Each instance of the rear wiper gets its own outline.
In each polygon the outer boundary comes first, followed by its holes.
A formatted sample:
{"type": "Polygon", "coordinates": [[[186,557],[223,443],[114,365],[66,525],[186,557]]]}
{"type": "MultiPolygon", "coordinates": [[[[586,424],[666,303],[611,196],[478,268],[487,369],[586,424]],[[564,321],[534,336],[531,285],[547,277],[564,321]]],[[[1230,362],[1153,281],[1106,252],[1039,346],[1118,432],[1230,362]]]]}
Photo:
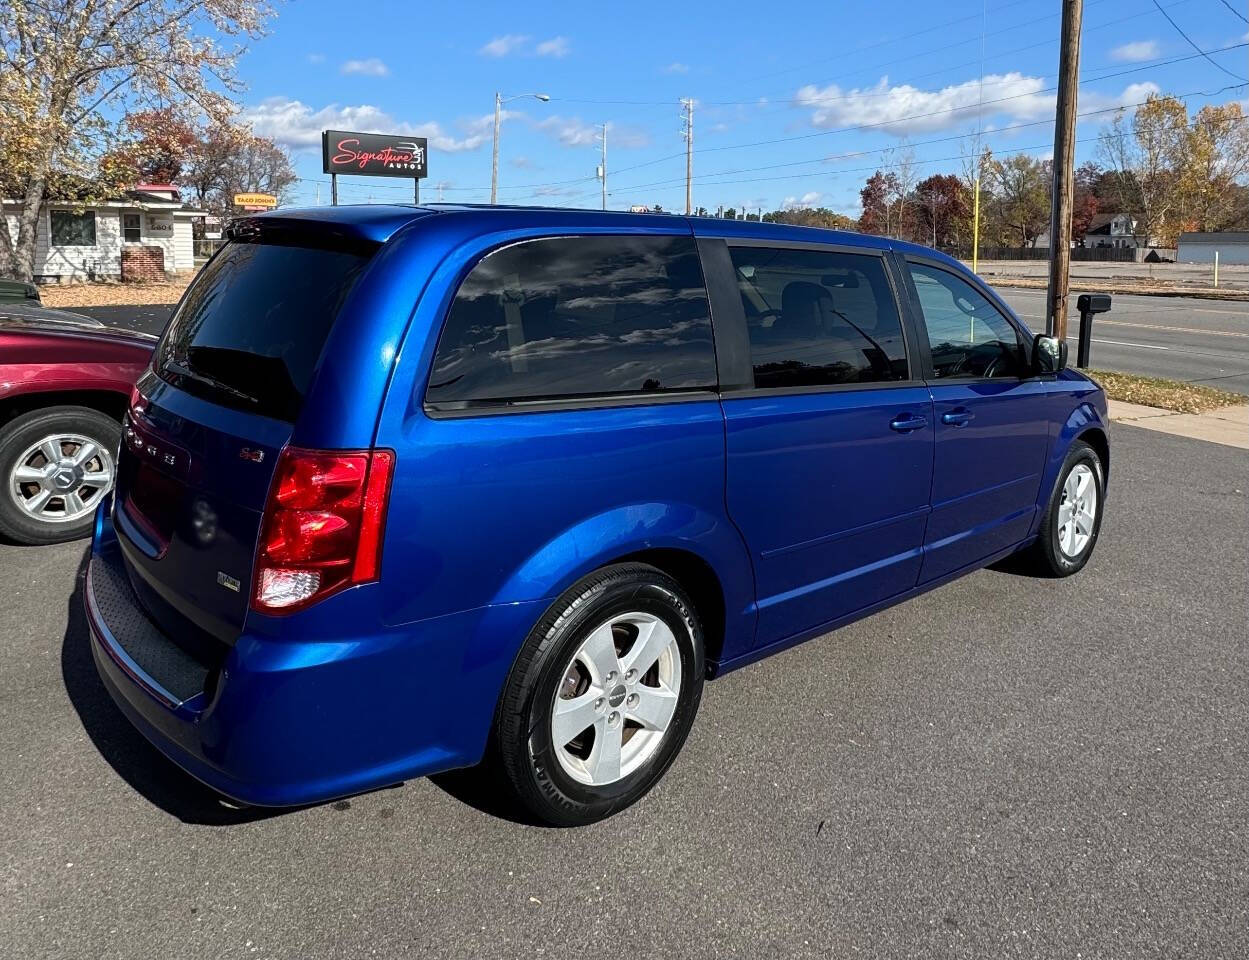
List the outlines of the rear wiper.
{"type": "Polygon", "coordinates": [[[170,371],[178,375],[251,403],[256,404],[260,402],[258,398],[210,376],[198,372],[178,360],[168,359],[164,363],[162,369],[170,371]]]}

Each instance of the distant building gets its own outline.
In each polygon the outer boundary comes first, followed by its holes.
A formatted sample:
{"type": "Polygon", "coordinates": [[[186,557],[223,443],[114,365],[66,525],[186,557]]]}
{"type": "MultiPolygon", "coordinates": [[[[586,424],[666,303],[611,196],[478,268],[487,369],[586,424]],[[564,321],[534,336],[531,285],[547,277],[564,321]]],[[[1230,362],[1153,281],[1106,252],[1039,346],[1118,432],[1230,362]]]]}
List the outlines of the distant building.
{"type": "Polygon", "coordinates": [[[1090,248],[1102,247],[1133,248],[1141,248],[1155,246],[1147,235],[1138,233],[1136,219],[1125,213],[1099,214],[1094,216],[1084,236],[1084,246],[1090,248]]]}
{"type": "MultiPolygon", "coordinates": [[[[139,184],[115,197],[92,204],[80,206],[53,201],[45,202],[37,223],[34,276],[40,282],[121,278],[123,251],[130,246],[126,258],[160,264],[165,274],[194,269],[192,230],[194,220],[204,216],[205,212],[181,203],[177,187],[169,184],[139,184]]],[[[12,237],[17,235],[20,202],[6,199],[2,204],[12,237]]]]}
{"type": "Polygon", "coordinates": [[[1182,263],[1213,264],[1215,251],[1219,252],[1219,265],[1235,264],[1240,265],[1249,265],[1249,232],[1185,232],[1179,236],[1176,260],[1182,263]]]}

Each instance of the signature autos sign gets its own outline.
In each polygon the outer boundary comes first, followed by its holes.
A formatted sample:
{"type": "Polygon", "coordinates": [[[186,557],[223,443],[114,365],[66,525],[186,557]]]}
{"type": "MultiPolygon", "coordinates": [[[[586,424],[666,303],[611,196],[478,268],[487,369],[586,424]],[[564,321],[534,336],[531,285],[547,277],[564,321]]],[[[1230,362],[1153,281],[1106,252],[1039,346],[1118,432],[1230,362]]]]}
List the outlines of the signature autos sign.
{"type": "Polygon", "coordinates": [[[412,178],[423,178],[427,176],[427,139],[418,137],[347,132],[330,130],[323,133],[323,168],[325,173],[412,178]]]}

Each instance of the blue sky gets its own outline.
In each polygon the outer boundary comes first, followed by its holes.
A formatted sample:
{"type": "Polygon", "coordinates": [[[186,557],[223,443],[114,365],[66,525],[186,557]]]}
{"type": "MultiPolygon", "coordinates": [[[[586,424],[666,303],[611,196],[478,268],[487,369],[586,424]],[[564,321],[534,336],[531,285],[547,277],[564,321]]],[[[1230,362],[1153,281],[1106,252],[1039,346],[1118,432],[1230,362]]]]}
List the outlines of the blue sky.
{"type": "MultiPolygon", "coordinates": [[[[679,98],[694,97],[694,203],[708,208],[822,205],[857,216],[859,188],[870,171],[913,149],[917,175],[958,171],[978,125],[995,153],[1050,154],[1060,4],[1030,0],[864,3],[705,3],[424,4],[298,0],[280,6],[269,36],[255,43],[240,65],[244,111],[255,130],[290,147],[301,179],[292,198],[299,203],[328,202],[328,179],[321,173],[319,135],[322,128],[411,133],[428,137],[432,152],[422,198],[461,201],[488,201],[493,94],[546,93],[549,104],[526,98],[508,104],[501,143],[500,199],[505,202],[598,206],[598,131],[608,123],[609,207],[642,203],[683,210],[684,164],[679,98]]],[[[1079,108],[1081,119],[1077,160],[1094,158],[1096,133],[1118,105],[1139,103],[1152,90],[1184,95],[1191,108],[1247,97],[1237,80],[1197,54],[1149,0],[1086,0],[1079,108]]],[[[1162,0],[1166,13],[1205,51],[1247,43],[1243,0],[1162,0]]],[[[340,177],[342,202],[410,201],[410,186],[398,180],[340,177]]],[[[1211,54],[1229,73],[1249,77],[1249,47],[1211,54]]]]}

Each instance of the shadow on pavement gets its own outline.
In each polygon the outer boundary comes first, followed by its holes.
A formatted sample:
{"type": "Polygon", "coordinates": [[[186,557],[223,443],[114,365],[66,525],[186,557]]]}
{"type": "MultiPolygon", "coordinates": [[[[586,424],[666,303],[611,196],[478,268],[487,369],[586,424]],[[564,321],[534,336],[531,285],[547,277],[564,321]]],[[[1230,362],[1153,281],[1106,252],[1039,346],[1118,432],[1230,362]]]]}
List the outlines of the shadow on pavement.
{"type": "Polygon", "coordinates": [[[231,809],[222,805],[222,797],[187,774],[166,758],[141,735],[119,711],[98,676],[90,648],[91,641],[83,609],[83,589],[88,553],[80,561],[68,610],[67,625],[61,652],[62,676],[69,698],[93,744],[118,774],[147,800],[186,823],[215,826],[224,826],[261,820],[291,811],[286,809],[260,808],[231,809]]]}
{"type": "Polygon", "coordinates": [[[549,828],[551,826],[526,815],[524,809],[510,803],[508,791],[500,781],[500,774],[487,762],[478,767],[460,769],[430,776],[429,781],[453,798],[489,816],[520,825],[549,828]]]}

